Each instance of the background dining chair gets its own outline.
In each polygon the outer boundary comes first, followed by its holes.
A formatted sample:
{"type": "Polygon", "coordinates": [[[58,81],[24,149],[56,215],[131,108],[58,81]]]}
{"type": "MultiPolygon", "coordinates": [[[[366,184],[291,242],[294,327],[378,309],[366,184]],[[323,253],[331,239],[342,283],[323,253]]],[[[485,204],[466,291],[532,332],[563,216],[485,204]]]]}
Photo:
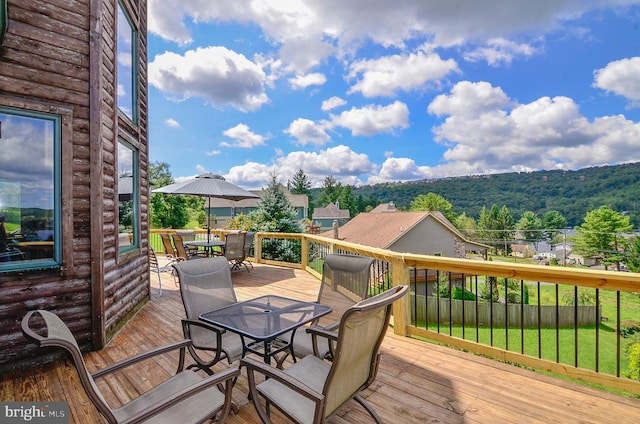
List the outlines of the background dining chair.
{"type": "Polygon", "coordinates": [[[174,283],[176,281],[174,269],[169,266],[160,266],[157,256],[154,249],[149,245],[148,250],[149,266],[150,272],[156,273],[158,277],[159,285],[159,296],[162,295],[162,283],[161,272],[167,272],[171,273],[174,279],[174,283]]]}
{"type": "Polygon", "coordinates": [[[251,250],[253,246],[255,236],[255,232],[250,231],[245,233],[244,246],[244,253],[242,263],[245,267],[250,266],[253,270],[253,263],[247,259],[251,256],[251,250]]]}
{"type": "Polygon", "coordinates": [[[173,244],[175,248],[177,256],[185,260],[189,260],[195,258],[201,258],[206,256],[205,252],[201,252],[198,248],[187,248],[184,243],[182,236],[179,234],[173,234],[172,237],[173,244]]]}
{"type": "Polygon", "coordinates": [[[245,256],[244,250],[245,240],[245,232],[233,232],[226,235],[224,249],[224,256],[228,261],[231,271],[238,271],[242,265],[249,273],[249,269],[247,265],[243,263],[245,256]]]}
{"type": "Polygon", "coordinates": [[[175,249],[172,243],[171,238],[168,233],[161,233],[160,235],[165,253],[167,259],[171,262],[176,262],[182,260],[177,254],[175,249]]]}
{"type": "Polygon", "coordinates": [[[238,334],[221,329],[204,322],[199,319],[200,314],[238,302],[232,282],[228,262],[224,257],[213,257],[190,261],[185,261],[173,264],[178,276],[181,295],[186,316],[182,323],[184,337],[192,340],[193,344],[187,348],[195,363],[187,368],[197,367],[212,375],[211,367],[221,360],[226,358],[229,364],[241,358],[243,354],[243,340],[238,334]],[[198,351],[205,351],[214,356],[208,359],[198,351]]]}
{"type": "Polygon", "coordinates": [[[314,355],[309,355],[284,370],[279,369],[249,357],[241,359],[241,367],[246,367],[250,390],[250,396],[263,423],[270,423],[268,414],[263,407],[260,398],[264,399],[267,405],[273,405],[294,422],[305,424],[321,424],[350,399],[354,399],[364,407],[377,423],[382,423],[379,416],[360,394],[365,389],[374,381],[377,373],[380,355],[379,350],[387,330],[390,318],[392,303],[406,295],[409,286],[398,286],[380,294],[364,300],[349,308],[340,319],[335,354],[332,362],[324,361],[314,355]],[[266,378],[261,384],[257,384],[255,373],[263,374],[266,378]]]}
{"type": "MultiPolygon", "coordinates": [[[[186,340],[152,350],[123,360],[92,373],[88,370],[78,345],[70,330],[58,316],[48,311],[36,310],[27,313],[21,322],[23,334],[44,349],[52,346],[62,348],[70,354],[81,381],[82,387],[93,404],[109,423],[140,423],[144,422],[165,423],[201,423],[217,415],[218,422],[224,422],[231,408],[233,381],[239,374],[239,370],[230,368],[213,376],[203,378],[195,372],[183,369],[186,348],[191,342],[186,340]],[[95,380],[130,366],[134,366],[140,362],[176,349],[180,350],[177,373],[143,394],[117,408],[110,407],[95,380]],[[219,390],[220,385],[224,385],[224,393],[219,390]]],[[[72,390],[75,388],[70,386],[64,390],[72,390]]],[[[115,388],[123,392],[127,391],[123,388],[115,388]]]]}
{"type": "MultiPolygon", "coordinates": [[[[330,254],[325,257],[321,283],[318,295],[317,302],[326,305],[331,306],[332,310],[330,314],[312,322],[309,326],[322,329],[326,331],[337,331],[339,322],[342,316],[348,308],[367,297],[372,264],[374,259],[369,257],[344,254],[330,254]]],[[[321,357],[331,357],[334,345],[328,339],[312,335],[302,327],[295,332],[292,344],[294,355],[301,358],[311,354],[321,357]]],[[[287,333],[282,338],[291,340],[292,333],[287,333]]],[[[281,366],[286,356],[279,358],[279,366],[281,366]]]]}

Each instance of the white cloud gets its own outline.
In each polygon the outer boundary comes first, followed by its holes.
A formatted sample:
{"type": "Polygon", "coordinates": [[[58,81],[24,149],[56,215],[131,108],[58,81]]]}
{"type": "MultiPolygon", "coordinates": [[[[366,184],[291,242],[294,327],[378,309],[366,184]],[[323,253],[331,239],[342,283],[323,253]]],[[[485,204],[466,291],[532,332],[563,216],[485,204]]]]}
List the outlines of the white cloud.
{"type": "Polygon", "coordinates": [[[350,88],[349,93],[361,92],[364,97],[394,96],[398,90],[407,91],[423,88],[430,81],[436,82],[446,77],[449,73],[459,71],[456,63],[453,59],[443,60],[438,54],[432,53],[419,52],[414,54],[402,55],[393,55],[375,59],[357,60],[350,65],[349,79],[360,78],[357,83],[350,88]]]}
{"type": "Polygon", "coordinates": [[[164,120],[165,125],[172,128],[180,128],[181,126],[179,122],[172,118],[171,118],[164,120]]]}
{"type": "Polygon", "coordinates": [[[640,107],[640,57],[633,57],[611,62],[605,67],[594,72],[595,81],[594,86],[616,94],[628,98],[633,106],[640,107]]]}
{"type": "Polygon", "coordinates": [[[347,102],[343,99],[337,96],[333,96],[328,99],[322,102],[321,109],[323,111],[329,111],[347,104],[347,102]]]}
{"type": "Polygon", "coordinates": [[[475,49],[462,55],[465,59],[472,62],[479,61],[485,61],[492,66],[497,66],[501,64],[510,64],[515,57],[529,57],[540,53],[541,49],[526,43],[517,43],[513,41],[502,38],[495,38],[487,41],[486,45],[475,49]]]}
{"type": "Polygon", "coordinates": [[[238,166],[234,166],[225,177],[229,180],[256,188],[263,187],[271,173],[275,172],[284,183],[293,176],[299,169],[303,169],[305,173],[309,178],[313,187],[320,187],[327,175],[333,175],[335,179],[343,184],[358,185],[363,184],[358,176],[372,174],[377,172],[377,166],[371,162],[366,154],[358,153],[343,145],[339,145],[319,152],[294,151],[284,156],[278,157],[273,165],[268,165],[251,162],[238,166]]]}
{"type": "Polygon", "coordinates": [[[265,144],[265,137],[262,136],[251,131],[247,125],[242,123],[224,131],[223,134],[235,141],[231,143],[227,142],[221,142],[220,146],[226,147],[249,148],[260,146],[265,144]]]}
{"type": "Polygon", "coordinates": [[[234,52],[224,47],[207,47],[186,51],[184,55],[168,52],[158,55],[149,64],[149,83],[167,95],[170,94],[181,100],[197,97],[203,98],[215,107],[231,106],[242,111],[252,111],[259,108],[269,100],[263,88],[267,77],[262,69],[242,55],[234,52]]]}
{"type": "Polygon", "coordinates": [[[316,122],[303,118],[299,118],[292,122],[288,128],[283,132],[297,139],[297,144],[304,146],[308,144],[317,145],[323,145],[330,141],[331,137],[327,134],[326,130],[329,125],[325,122],[316,123],[316,122]]]}
{"type": "Polygon", "coordinates": [[[321,73],[312,73],[305,75],[299,75],[295,77],[289,79],[289,83],[293,89],[302,89],[306,88],[310,86],[320,86],[326,83],[326,76],[321,73]]]}
{"type": "Polygon", "coordinates": [[[438,115],[448,115],[444,122],[433,129],[437,140],[450,147],[443,155],[445,163],[438,171],[453,172],[456,168],[465,174],[443,174],[439,176],[500,172],[527,171],[558,168],[571,169],[640,159],[640,144],[635,141],[640,133],[640,124],[628,120],[621,116],[603,117],[590,122],[580,114],[578,107],[572,99],[565,97],[542,97],[528,104],[520,104],[507,98],[503,91],[486,83],[460,82],[453,87],[450,94],[437,96],[428,108],[429,112],[438,115]]]}
{"type": "Polygon", "coordinates": [[[204,153],[208,156],[216,156],[221,154],[221,151],[219,150],[212,150],[204,153]]]}
{"type": "Polygon", "coordinates": [[[292,72],[305,73],[331,56],[351,57],[366,41],[387,48],[405,49],[408,41],[430,39],[435,46],[448,47],[462,44],[471,40],[481,42],[518,33],[535,32],[557,28],[566,20],[578,17],[595,6],[591,1],[560,0],[544,2],[520,1],[496,1],[484,2],[472,1],[438,2],[416,1],[346,1],[330,0],[311,2],[300,0],[266,0],[250,2],[239,2],[235,0],[218,0],[214,2],[202,0],[149,0],[149,32],[184,46],[193,41],[185,22],[191,20],[201,24],[232,21],[258,25],[266,38],[277,48],[279,57],[292,72]]]}
{"type": "Polygon", "coordinates": [[[360,108],[353,108],[338,115],[331,115],[332,122],[336,125],[349,129],[353,136],[370,136],[382,133],[391,133],[398,129],[408,128],[409,109],[405,103],[397,101],[387,106],[370,105],[360,108]]]}

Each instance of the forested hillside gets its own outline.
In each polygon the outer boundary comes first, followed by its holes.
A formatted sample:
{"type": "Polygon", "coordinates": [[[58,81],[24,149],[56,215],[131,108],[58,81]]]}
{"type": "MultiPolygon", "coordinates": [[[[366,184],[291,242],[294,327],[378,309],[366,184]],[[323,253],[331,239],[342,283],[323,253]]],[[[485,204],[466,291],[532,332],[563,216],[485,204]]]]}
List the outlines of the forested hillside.
{"type": "Polygon", "coordinates": [[[616,211],[629,214],[636,230],[640,225],[640,163],[622,165],[587,168],[576,171],[540,171],[528,173],[510,173],[451,178],[401,183],[379,184],[354,188],[354,196],[363,199],[375,199],[380,203],[392,201],[400,208],[408,208],[412,200],[419,195],[431,192],[441,195],[451,203],[456,214],[464,213],[477,219],[483,206],[490,208],[494,203],[500,207],[506,205],[516,220],[526,211],[533,211],[540,215],[550,210],[555,210],[564,215],[570,226],[580,225],[588,211],[605,205],[616,211]]]}

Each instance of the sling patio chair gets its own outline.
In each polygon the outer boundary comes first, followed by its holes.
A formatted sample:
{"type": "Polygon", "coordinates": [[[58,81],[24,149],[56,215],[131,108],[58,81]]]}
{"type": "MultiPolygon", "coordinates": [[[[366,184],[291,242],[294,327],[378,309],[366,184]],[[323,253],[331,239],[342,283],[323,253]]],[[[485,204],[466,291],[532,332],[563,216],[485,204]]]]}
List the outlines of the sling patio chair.
{"type": "Polygon", "coordinates": [[[149,266],[150,272],[154,272],[157,274],[159,283],[159,296],[163,295],[162,294],[162,283],[161,272],[167,272],[171,273],[174,279],[174,282],[176,282],[175,273],[173,268],[168,265],[160,266],[157,256],[154,249],[150,245],[148,248],[148,252],[149,266]]]}
{"type": "Polygon", "coordinates": [[[255,232],[250,231],[245,233],[244,246],[244,257],[241,264],[246,267],[250,266],[253,270],[253,263],[247,259],[251,256],[251,249],[252,249],[255,237],[255,232]]]}
{"type": "Polygon", "coordinates": [[[247,265],[243,263],[245,256],[245,252],[244,248],[245,244],[245,232],[233,232],[226,235],[224,249],[224,256],[228,261],[231,271],[238,271],[242,265],[249,273],[249,269],[247,265]]]}
{"type": "Polygon", "coordinates": [[[172,243],[170,235],[166,233],[160,233],[161,238],[166,257],[171,263],[180,261],[185,259],[179,257],[172,243]]]}
{"type": "Polygon", "coordinates": [[[270,423],[268,408],[272,405],[293,421],[302,424],[321,424],[350,399],[354,399],[364,407],[377,423],[382,423],[379,416],[360,394],[365,389],[374,381],[378,368],[380,355],[379,350],[386,333],[390,319],[392,304],[406,295],[409,286],[396,286],[383,293],[364,300],[352,306],[345,312],[340,321],[338,335],[318,329],[310,329],[335,340],[337,344],[333,361],[327,362],[314,355],[309,355],[283,370],[249,357],[243,358],[240,363],[242,367],[246,367],[250,390],[250,396],[258,414],[263,423],[270,423]],[[256,373],[264,375],[264,381],[257,385],[256,373]]]}
{"type": "MultiPolygon", "coordinates": [[[[366,298],[368,289],[372,266],[374,259],[369,257],[345,254],[330,254],[325,257],[321,282],[317,302],[332,307],[331,313],[311,323],[309,327],[314,327],[329,331],[336,331],[340,320],[345,311],[356,303],[366,298]]],[[[297,330],[293,338],[292,349],[295,357],[301,358],[311,354],[325,358],[332,358],[334,345],[325,338],[314,336],[303,327],[297,330]]],[[[286,356],[278,358],[280,368],[286,356]]],[[[287,333],[283,338],[290,338],[293,333],[287,333]]]]}
{"type": "Polygon", "coordinates": [[[197,247],[195,248],[187,248],[184,243],[182,236],[178,234],[173,234],[171,237],[176,251],[176,255],[184,260],[188,260],[196,258],[202,258],[206,256],[205,252],[200,252],[197,247]]]}
{"type": "Polygon", "coordinates": [[[187,348],[195,362],[187,368],[199,368],[209,374],[213,374],[211,367],[226,357],[229,365],[243,356],[243,341],[240,335],[214,326],[199,319],[200,314],[214,310],[237,302],[237,297],[232,283],[228,261],[223,257],[218,256],[191,261],[185,261],[173,264],[177,272],[182,300],[187,318],[182,320],[182,325],[184,337],[193,341],[192,345],[187,348]],[[207,351],[214,357],[207,359],[198,351],[207,351]]]}
{"type": "MultiPolygon", "coordinates": [[[[184,369],[185,349],[192,342],[185,340],[130,357],[92,373],[88,370],[77,342],[69,329],[61,319],[54,313],[42,310],[35,310],[27,313],[22,321],[22,329],[24,336],[35,342],[42,348],[53,346],[66,350],[71,356],[84,390],[93,404],[109,423],[202,423],[217,415],[218,422],[224,423],[231,407],[233,382],[239,374],[239,369],[228,369],[213,376],[208,376],[204,378],[195,372],[184,369]],[[180,351],[177,373],[151,389],[119,407],[113,408],[108,404],[96,381],[101,378],[130,366],[135,366],[141,362],[176,349],[180,351]],[[224,391],[219,390],[224,384],[224,391]]],[[[113,388],[125,393],[127,388],[113,388]]],[[[64,389],[73,390],[73,386],[64,389]]]]}

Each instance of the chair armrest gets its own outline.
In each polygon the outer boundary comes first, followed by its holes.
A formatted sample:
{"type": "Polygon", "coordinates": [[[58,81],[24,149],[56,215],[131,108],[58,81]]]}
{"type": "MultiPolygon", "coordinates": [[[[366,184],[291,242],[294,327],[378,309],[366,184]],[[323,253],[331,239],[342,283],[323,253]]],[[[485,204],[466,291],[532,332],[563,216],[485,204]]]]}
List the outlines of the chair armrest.
{"type": "MultiPolygon", "coordinates": [[[[231,406],[233,382],[240,374],[240,368],[230,368],[223,371],[204,378],[200,381],[177,392],[172,394],[170,398],[164,398],[157,401],[146,406],[139,416],[131,417],[135,422],[141,422],[159,413],[189,397],[211,387],[225,383],[225,403],[223,407],[223,414],[219,417],[223,422],[227,415],[231,406]]],[[[185,372],[194,372],[192,371],[182,371],[185,372]]]]}
{"type": "Polygon", "coordinates": [[[254,372],[258,372],[268,378],[272,378],[289,388],[313,401],[317,404],[324,400],[324,395],[310,388],[298,380],[285,373],[284,371],[262,362],[249,357],[241,358],[240,365],[241,369],[244,365],[247,369],[251,394],[255,402],[257,399],[257,395],[254,372]]]}
{"type": "Polygon", "coordinates": [[[125,359],[103,368],[91,374],[95,378],[99,378],[111,373],[122,369],[144,360],[151,358],[155,356],[169,352],[177,349],[181,349],[181,358],[184,358],[184,349],[192,344],[191,340],[187,339],[164,346],[145,352],[133,356],[125,359]]]}
{"type": "Polygon", "coordinates": [[[211,324],[204,321],[191,319],[182,319],[183,329],[184,330],[186,326],[196,326],[204,328],[208,330],[214,331],[220,335],[224,334],[227,330],[215,326],[211,324]]]}
{"type": "Polygon", "coordinates": [[[308,332],[313,337],[324,337],[332,341],[338,341],[338,333],[334,331],[330,331],[326,326],[325,328],[312,326],[306,329],[307,334],[308,332]]]}

